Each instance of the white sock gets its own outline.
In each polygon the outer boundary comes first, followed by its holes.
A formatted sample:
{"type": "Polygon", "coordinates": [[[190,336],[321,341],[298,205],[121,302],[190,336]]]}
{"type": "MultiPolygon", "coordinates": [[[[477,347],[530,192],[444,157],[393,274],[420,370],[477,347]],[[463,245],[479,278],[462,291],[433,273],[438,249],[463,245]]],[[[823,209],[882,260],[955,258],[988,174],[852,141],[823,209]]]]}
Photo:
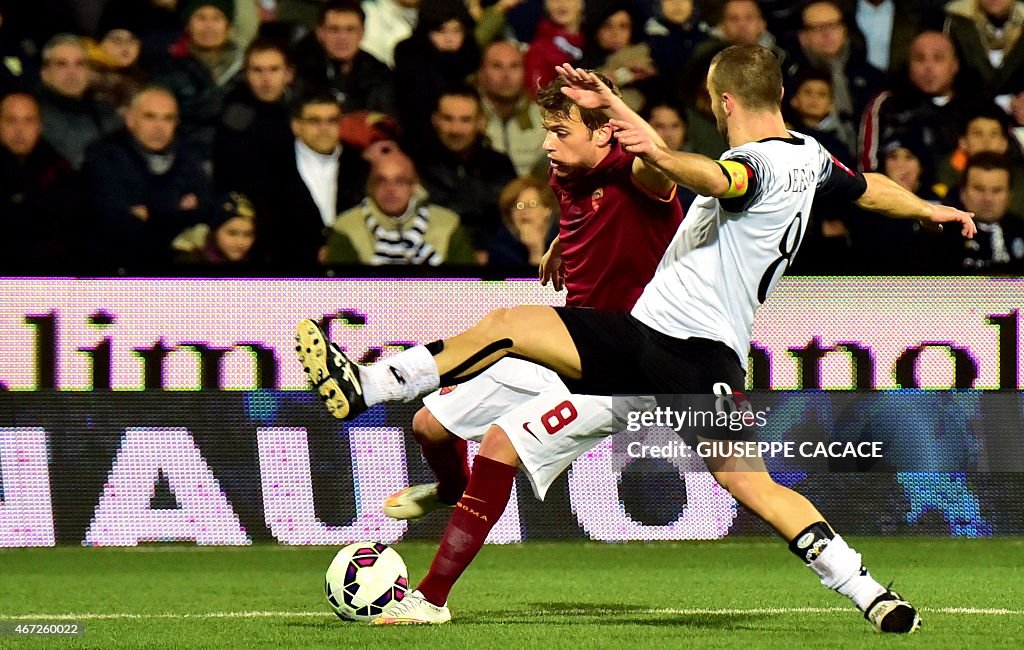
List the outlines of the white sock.
{"type": "Polygon", "coordinates": [[[823,585],[850,598],[861,611],[865,610],[875,599],[886,591],[885,587],[874,580],[863,566],[860,554],[850,547],[841,536],[836,535],[826,546],[819,556],[807,565],[821,578],[823,585]]]}
{"type": "Polygon", "coordinates": [[[419,345],[399,353],[375,364],[358,368],[364,394],[364,398],[368,407],[384,402],[409,401],[439,388],[439,376],[437,367],[432,355],[424,346],[419,345]]]}

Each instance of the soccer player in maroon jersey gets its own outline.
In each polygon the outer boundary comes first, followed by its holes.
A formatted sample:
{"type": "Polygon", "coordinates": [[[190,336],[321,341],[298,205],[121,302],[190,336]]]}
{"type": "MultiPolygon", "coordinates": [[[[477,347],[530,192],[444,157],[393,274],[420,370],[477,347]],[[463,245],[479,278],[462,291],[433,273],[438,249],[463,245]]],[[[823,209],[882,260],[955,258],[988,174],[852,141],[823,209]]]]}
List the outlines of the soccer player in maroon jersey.
{"type": "MultiPolygon", "coordinates": [[[[432,568],[418,588],[426,602],[427,619],[448,616],[444,603],[453,584],[473,558],[509,502],[517,466],[521,461],[538,497],[543,498],[552,481],[580,454],[622,427],[612,415],[612,397],[571,395],[568,387],[553,371],[522,360],[507,359],[454,390],[439,391],[425,397],[425,405],[414,418],[414,433],[439,483],[412,486],[389,497],[382,506],[387,515],[401,519],[415,519],[438,507],[453,507],[464,494],[479,495],[487,504],[485,513],[465,508],[455,509],[432,568]],[[491,427],[505,431],[516,444],[516,458],[491,459],[488,452],[491,427]],[[558,414],[546,431],[521,430],[519,423],[540,420],[548,411],[558,414]],[[466,455],[466,439],[484,443],[469,474],[466,455]],[[559,413],[562,404],[570,404],[572,413],[559,413]]],[[[563,90],[566,82],[559,77],[537,95],[548,134],[543,145],[550,159],[549,180],[561,210],[559,234],[540,263],[541,282],[551,281],[557,290],[567,289],[567,305],[628,312],[649,280],[683,217],[673,182],[618,146],[605,110],[580,108],[563,90]]],[[[433,622],[416,620],[416,613],[379,618],[383,622],[433,622]]]]}

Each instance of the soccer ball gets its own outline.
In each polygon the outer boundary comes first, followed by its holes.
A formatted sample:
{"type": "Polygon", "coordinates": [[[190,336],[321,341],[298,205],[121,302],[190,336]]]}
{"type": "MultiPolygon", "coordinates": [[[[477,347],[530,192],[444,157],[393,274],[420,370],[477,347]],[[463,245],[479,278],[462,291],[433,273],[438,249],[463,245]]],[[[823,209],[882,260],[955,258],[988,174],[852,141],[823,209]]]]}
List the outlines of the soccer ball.
{"type": "Polygon", "coordinates": [[[379,616],[392,605],[402,600],[408,591],[408,575],[406,565],[397,551],[383,543],[361,542],[347,546],[339,551],[326,572],[325,595],[334,613],[344,620],[357,621],[370,621],[379,616]]]}

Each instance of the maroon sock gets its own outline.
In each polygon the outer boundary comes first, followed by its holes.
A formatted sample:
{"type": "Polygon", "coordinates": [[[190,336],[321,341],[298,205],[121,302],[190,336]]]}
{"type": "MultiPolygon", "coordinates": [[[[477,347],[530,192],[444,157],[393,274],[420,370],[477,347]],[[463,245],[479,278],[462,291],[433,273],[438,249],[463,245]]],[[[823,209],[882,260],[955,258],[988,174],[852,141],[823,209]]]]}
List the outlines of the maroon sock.
{"type": "Polygon", "coordinates": [[[441,501],[447,504],[455,504],[462,495],[467,485],[469,478],[469,470],[467,450],[467,444],[465,440],[457,438],[450,442],[438,445],[422,445],[421,450],[428,464],[438,479],[438,496],[441,501]]]}
{"type": "Polygon", "coordinates": [[[517,468],[482,456],[477,455],[466,492],[459,501],[451,517],[427,576],[419,584],[418,589],[428,601],[437,605],[443,605],[447,600],[450,590],[481,548],[488,534],[506,508],[513,486],[517,468]]]}

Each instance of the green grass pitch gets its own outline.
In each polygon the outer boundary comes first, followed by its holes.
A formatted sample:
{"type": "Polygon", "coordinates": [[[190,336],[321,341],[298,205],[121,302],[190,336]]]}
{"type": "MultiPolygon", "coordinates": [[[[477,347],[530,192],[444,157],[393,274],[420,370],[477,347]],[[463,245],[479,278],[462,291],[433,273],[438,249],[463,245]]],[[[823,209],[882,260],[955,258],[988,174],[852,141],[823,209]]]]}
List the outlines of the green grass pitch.
{"type": "MultiPolygon", "coordinates": [[[[710,542],[605,545],[579,542],[533,542],[521,545],[485,548],[451,595],[452,624],[434,627],[377,628],[338,620],[330,612],[321,591],[323,575],[335,548],[291,548],[262,545],[244,548],[147,547],[136,549],[56,548],[0,551],[0,621],[79,619],[85,624],[85,636],[73,639],[0,637],[0,647],[181,648],[237,647],[258,648],[616,648],[889,648],[1024,648],[1024,540],[870,539],[853,539],[877,579],[890,581],[923,610],[924,628],[911,638],[876,635],[846,599],[820,588],[815,577],[773,538],[749,538],[710,542]]],[[[408,562],[413,584],[426,572],[435,544],[407,543],[395,546],[408,562]]]]}

